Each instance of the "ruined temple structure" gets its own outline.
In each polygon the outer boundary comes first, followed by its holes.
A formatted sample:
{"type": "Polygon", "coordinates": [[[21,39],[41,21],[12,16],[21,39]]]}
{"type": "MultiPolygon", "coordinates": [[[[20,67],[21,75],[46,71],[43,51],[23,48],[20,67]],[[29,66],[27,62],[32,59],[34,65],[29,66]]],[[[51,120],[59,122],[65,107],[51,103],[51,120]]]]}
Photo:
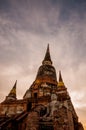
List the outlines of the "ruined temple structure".
{"type": "Polygon", "coordinates": [[[3,102],[0,103],[0,130],[84,130],[82,124],[78,121],[78,117],[73,106],[72,102],[66,87],[64,83],[62,78],[61,71],[59,71],[59,75],[58,79],[59,79],[57,82],[56,71],[53,65],[50,54],[49,45],[48,45],[46,53],[43,62],[42,60],[42,65],[39,67],[37,75],[34,81],[27,91],[25,93],[23,97],[24,98],[20,100],[16,98],[16,90],[17,80],[15,83],[12,89],[8,95],[3,102]]]}

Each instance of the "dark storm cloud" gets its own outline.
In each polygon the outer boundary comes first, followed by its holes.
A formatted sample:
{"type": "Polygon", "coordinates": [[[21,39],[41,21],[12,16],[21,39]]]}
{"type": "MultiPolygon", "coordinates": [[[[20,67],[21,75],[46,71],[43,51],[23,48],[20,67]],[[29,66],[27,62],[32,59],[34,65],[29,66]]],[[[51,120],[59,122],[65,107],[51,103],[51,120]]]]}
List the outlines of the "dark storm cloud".
{"type": "MultiPolygon", "coordinates": [[[[5,55],[7,60],[14,59],[16,60],[16,55],[18,59],[19,59],[22,52],[26,54],[26,51],[29,56],[29,53],[27,48],[29,48],[31,43],[29,42],[35,37],[32,35],[36,35],[38,41],[39,37],[48,37],[48,39],[53,38],[57,37],[55,44],[60,44],[56,42],[62,42],[62,44],[58,46],[65,49],[64,50],[62,54],[66,52],[68,53],[71,59],[74,58],[71,62],[76,65],[80,62],[84,60],[86,57],[84,53],[86,49],[86,40],[85,36],[86,32],[85,26],[86,21],[86,17],[85,13],[86,9],[86,1],[84,0],[65,0],[67,1],[61,0],[54,0],[56,1],[50,0],[46,0],[45,2],[41,0],[33,1],[35,0],[30,1],[26,0],[16,1],[18,0],[7,0],[5,3],[5,0],[1,0],[0,9],[1,14],[0,17],[0,26],[1,26],[0,30],[0,34],[1,44],[0,46],[1,50],[5,50],[0,52],[1,56],[3,57],[2,59],[3,61],[5,57],[4,57],[3,53],[7,54],[5,55]],[[29,41],[28,45],[27,45],[23,42],[27,42],[27,40],[29,41]],[[67,43],[63,41],[62,40],[62,39],[67,40],[67,43]],[[66,36],[64,39],[64,35],[66,36]],[[61,37],[59,41],[59,37],[61,37]],[[14,58],[11,57],[14,56],[14,58]],[[75,49],[78,48],[77,50],[75,49]]],[[[25,58],[24,56],[23,59],[25,58]]]]}
{"type": "MultiPolygon", "coordinates": [[[[86,2],[83,0],[78,2],[77,0],[70,0],[62,1],[56,0],[58,1],[46,0],[45,2],[41,0],[33,1],[35,0],[30,1],[24,0],[19,1],[15,0],[16,1],[7,0],[6,2],[1,0],[0,8],[2,13],[8,14],[7,15],[7,19],[11,19],[14,24],[17,23],[16,24],[17,28],[20,27],[25,29],[26,28],[30,29],[30,31],[33,30],[38,29],[36,31],[40,33],[42,30],[43,32],[43,25],[40,24],[47,23],[49,28],[57,30],[57,28],[55,29],[55,27],[57,24],[59,29],[59,25],[60,27],[62,23],[68,22],[69,19],[70,21],[70,16],[72,12],[77,12],[80,16],[81,18],[84,14],[86,9],[86,2]],[[58,17],[58,12],[59,14],[59,20],[58,17]],[[35,22],[34,20],[35,18],[35,22]],[[37,28],[36,27],[37,25],[37,28]]],[[[16,25],[12,25],[14,26],[16,25]]]]}
{"type": "Polygon", "coordinates": [[[0,3],[0,10],[3,10],[4,8],[4,11],[8,11],[6,10],[10,8],[8,7],[12,6],[10,5],[10,1],[8,0],[1,0],[0,3]]]}

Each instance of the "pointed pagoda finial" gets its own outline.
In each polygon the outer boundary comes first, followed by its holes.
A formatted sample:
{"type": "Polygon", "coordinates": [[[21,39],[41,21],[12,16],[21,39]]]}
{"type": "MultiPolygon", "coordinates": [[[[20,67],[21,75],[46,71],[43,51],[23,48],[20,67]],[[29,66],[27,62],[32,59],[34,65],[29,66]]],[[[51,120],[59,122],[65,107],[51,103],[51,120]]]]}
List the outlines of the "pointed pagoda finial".
{"type": "Polygon", "coordinates": [[[63,82],[62,75],[61,76],[61,71],[59,71],[59,82],[63,82]]]}
{"type": "Polygon", "coordinates": [[[6,98],[6,100],[11,100],[9,99],[14,100],[16,99],[16,91],[17,79],[13,87],[10,92],[6,98]]]}
{"type": "Polygon", "coordinates": [[[45,64],[52,65],[51,56],[50,55],[49,44],[48,44],[46,53],[43,61],[42,64],[45,64]]]}
{"type": "Polygon", "coordinates": [[[58,87],[64,87],[65,86],[62,78],[61,71],[59,71],[59,78],[58,87]]]}
{"type": "Polygon", "coordinates": [[[47,50],[49,53],[49,42],[47,46],[47,50]]]}

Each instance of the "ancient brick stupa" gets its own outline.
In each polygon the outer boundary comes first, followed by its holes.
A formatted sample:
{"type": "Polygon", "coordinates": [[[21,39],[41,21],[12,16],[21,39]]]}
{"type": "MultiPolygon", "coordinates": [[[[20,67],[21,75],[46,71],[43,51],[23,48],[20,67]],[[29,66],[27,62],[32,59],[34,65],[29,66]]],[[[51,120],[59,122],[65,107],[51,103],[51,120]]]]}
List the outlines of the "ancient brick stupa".
{"type": "Polygon", "coordinates": [[[57,81],[56,72],[56,71],[53,65],[50,54],[49,45],[48,45],[46,53],[43,61],[41,66],[40,66],[35,80],[29,88],[25,93],[23,97],[23,99],[19,100],[16,97],[16,90],[17,80],[16,82],[8,95],[5,99],[0,105],[0,129],[3,130],[84,130],[82,125],[79,121],[78,123],[78,117],[73,106],[71,99],[68,92],[67,93],[67,88],[66,88],[61,75],[61,71],[59,71],[59,81],[57,81]]]}

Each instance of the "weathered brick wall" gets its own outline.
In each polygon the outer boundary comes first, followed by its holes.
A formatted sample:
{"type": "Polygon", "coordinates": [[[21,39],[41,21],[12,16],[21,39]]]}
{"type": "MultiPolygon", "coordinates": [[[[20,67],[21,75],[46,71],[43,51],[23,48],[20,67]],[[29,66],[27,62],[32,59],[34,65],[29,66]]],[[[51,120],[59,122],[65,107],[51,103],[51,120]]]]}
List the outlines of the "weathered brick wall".
{"type": "Polygon", "coordinates": [[[39,126],[39,117],[38,113],[33,111],[32,113],[31,111],[28,115],[26,125],[26,130],[38,130],[39,126]]]}

